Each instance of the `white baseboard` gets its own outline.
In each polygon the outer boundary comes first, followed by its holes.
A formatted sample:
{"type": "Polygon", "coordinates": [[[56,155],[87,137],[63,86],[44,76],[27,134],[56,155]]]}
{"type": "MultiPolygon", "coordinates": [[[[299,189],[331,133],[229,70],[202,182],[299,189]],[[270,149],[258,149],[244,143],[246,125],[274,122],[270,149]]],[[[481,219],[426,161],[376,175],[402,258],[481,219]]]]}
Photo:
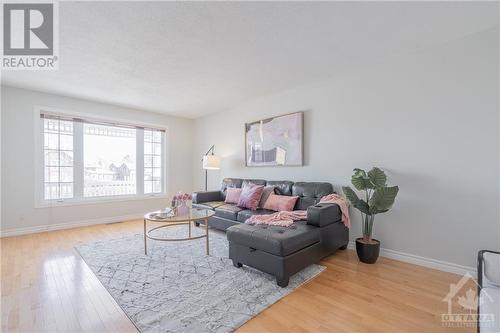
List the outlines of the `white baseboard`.
{"type": "MultiPolygon", "coordinates": [[[[476,268],[434,259],[415,255],[407,253],[384,248],[380,248],[380,256],[404,262],[447,272],[456,274],[463,275],[468,272],[470,274],[474,276],[477,274],[476,268]]],[[[350,241],[347,248],[355,250],[355,242],[350,241]]]]}
{"type": "Polygon", "coordinates": [[[91,219],[76,221],[38,226],[20,228],[4,230],[0,231],[0,238],[6,237],[23,235],[57,230],[67,229],[86,226],[94,225],[99,224],[106,224],[126,221],[140,219],[143,217],[143,214],[133,214],[129,215],[110,217],[91,219]]]}

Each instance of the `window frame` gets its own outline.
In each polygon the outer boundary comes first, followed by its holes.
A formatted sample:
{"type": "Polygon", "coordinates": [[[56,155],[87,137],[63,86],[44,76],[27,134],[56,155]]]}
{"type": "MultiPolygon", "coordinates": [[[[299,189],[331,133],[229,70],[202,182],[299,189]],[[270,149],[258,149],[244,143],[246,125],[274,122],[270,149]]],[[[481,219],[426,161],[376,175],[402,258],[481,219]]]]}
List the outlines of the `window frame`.
{"type": "Polygon", "coordinates": [[[110,117],[94,116],[93,114],[37,105],[34,108],[34,167],[35,189],[34,193],[35,199],[35,208],[41,208],[59,206],[66,206],[118,202],[150,199],[167,198],[168,188],[168,163],[169,159],[167,157],[169,140],[167,127],[149,123],[132,121],[114,117],[110,117]],[[74,185],[73,194],[73,198],[65,199],[56,199],[46,200],[44,197],[44,134],[43,121],[40,121],[42,113],[47,113],[51,115],[64,117],[81,118],[87,121],[105,122],[138,127],[137,132],[152,128],[164,131],[162,137],[162,167],[161,172],[162,180],[161,184],[162,192],[144,194],[144,137],[143,133],[136,136],[136,167],[137,171],[136,186],[136,195],[124,195],[93,197],[83,197],[83,191],[83,123],[74,122],[73,145],[74,158],[73,163],[73,181],[74,185]],[[81,124],[81,131],[77,130],[75,124],[81,124]],[[82,191],[82,197],[74,195],[82,191]]]}

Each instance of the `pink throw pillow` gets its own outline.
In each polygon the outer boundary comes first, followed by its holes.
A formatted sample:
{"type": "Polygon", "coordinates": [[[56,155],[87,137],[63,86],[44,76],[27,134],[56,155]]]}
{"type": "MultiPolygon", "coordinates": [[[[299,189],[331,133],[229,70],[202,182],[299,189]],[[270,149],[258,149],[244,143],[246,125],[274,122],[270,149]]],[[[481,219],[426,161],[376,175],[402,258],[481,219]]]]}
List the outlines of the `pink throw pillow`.
{"type": "Polygon", "coordinates": [[[260,201],[264,189],[263,185],[248,184],[243,187],[237,206],[250,209],[252,210],[256,210],[260,201]]]}
{"type": "Polygon", "coordinates": [[[225,203],[230,203],[237,204],[240,198],[240,197],[242,190],[241,188],[236,188],[228,187],[226,190],[226,194],[225,203]]]}
{"type": "Polygon", "coordinates": [[[298,196],[291,196],[277,195],[273,193],[272,192],[265,203],[264,208],[265,209],[276,211],[293,211],[293,209],[298,199],[298,196]]]}

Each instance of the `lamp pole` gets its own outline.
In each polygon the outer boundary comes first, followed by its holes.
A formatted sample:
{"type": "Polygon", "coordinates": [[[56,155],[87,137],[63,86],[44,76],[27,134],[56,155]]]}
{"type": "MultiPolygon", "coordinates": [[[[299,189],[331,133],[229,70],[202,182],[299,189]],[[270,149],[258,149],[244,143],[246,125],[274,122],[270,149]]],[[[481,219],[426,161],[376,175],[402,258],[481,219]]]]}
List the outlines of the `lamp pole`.
{"type": "MultiPolygon", "coordinates": [[[[205,192],[209,191],[208,190],[208,169],[205,169],[205,192]]],[[[205,154],[204,156],[208,156],[211,151],[211,155],[214,155],[214,146],[213,144],[205,154]]],[[[202,160],[203,162],[203,159],[202,160]]]]}

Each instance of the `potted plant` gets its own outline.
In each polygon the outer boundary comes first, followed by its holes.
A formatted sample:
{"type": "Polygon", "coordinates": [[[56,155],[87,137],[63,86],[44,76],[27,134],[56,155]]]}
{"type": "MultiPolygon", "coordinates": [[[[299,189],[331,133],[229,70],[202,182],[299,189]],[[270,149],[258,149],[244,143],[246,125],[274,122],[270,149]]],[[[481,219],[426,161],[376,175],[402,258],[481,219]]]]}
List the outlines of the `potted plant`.
{"type": "Polygon", "coordinates": [[[356,190],[362,191],[365,199],[360,199],[354,190],[347,186],[343,187],[343,191],[350,204],[360,211],[362,220],[362,231],[363,237],[356,239],[356,250],[360,261],[371,264],[375,263],[379,255],[380,247],[380,241],[372,238],[373,226],[375,215],[387,212],[392,206],[399,190],[398,186],[387,187],[387,177],[381,169],[375,167],[367,172],[361,169],[354,169],[354,173],[351,179],[352,184],[356,190]]]}

